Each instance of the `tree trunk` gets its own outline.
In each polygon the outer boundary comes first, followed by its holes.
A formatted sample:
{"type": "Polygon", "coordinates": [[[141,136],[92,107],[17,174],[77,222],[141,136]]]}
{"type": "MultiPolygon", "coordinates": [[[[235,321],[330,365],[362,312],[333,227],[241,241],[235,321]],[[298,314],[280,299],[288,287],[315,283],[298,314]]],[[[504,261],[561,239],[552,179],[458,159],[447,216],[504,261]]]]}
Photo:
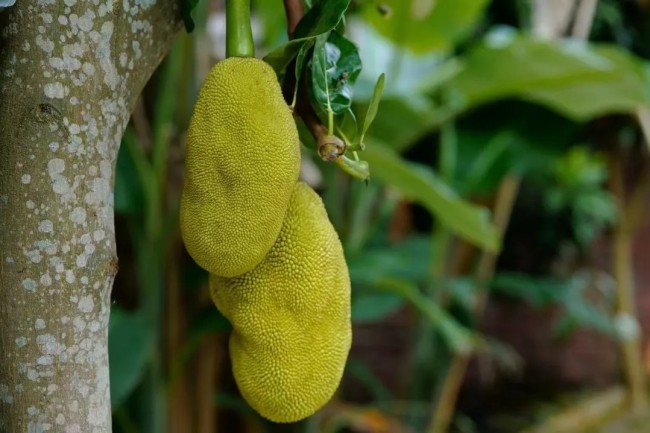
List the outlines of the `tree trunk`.
{"type": "Polygon", "coordinates": [[[111,287],[117,268],[113,214],[113,187],[115,162],[122,135],[139,92],[167,50],[179,27],[177,5],[171,0],[18,0],[15,6],[0,13],[0,433],[46,432],[77,433],[105,433],[111,431],[107,338],[111,287]]]}

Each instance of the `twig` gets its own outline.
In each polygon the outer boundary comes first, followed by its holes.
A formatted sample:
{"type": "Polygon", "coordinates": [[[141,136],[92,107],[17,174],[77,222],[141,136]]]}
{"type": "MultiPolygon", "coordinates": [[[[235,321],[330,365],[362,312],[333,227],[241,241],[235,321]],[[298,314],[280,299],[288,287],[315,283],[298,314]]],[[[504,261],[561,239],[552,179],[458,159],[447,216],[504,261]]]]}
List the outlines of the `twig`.
{"type": "MultiPolygon", "coordinates": [[[[286,67],[288,72],[285,76],[283,87],[283,93],[287,102],[293,98],[295,87],[299,86],[294,114],[301,118],[316,141],[318,146],[318,152],[322,159],[328,161],[336,161],[345,151],[345,143],[339,138],[329,134],[328,128],[323,124],[311,105],[307,94],[304,90],[304,82],[297,84],[295,74],[291,72],[297,67],[295,59],[286,67]]],[[[284,0],[285,13],[287,20],[287,32],[290,40],[298,24],[304,15],[304,9],[301,0],[284,0]]]]}
{"type": "MultiPolygon", "coordinates": [[[[633,192],[625,209],[625,213],[628,217],[628,226],[629,230],[633,231],[639,228],[647,205],[647,198],[650,193],[650,170],[643,170],[640,178],[633,192]]],[[[640,107],[636,112],[636,116],[642,131],[644,142],[650,151],[650,110],[644,107],[640,107]]],[[[646,164],[649,162],[646,157],[646,164]]]]}
{"type": "Polygon", "coordinates": [[[218,420],[219,412],[213,401],[214,395],[218,393],[222,385],[220,381],[220,375],[225,363],[228,344],[227,336],[222,333],[218,333],[202,338],[195,361],[196,376],[195,377],[195,384],[197,400],[197,433],[210,433],[217,432],[218,420]]]}
{"type": "Polygon", "coordinates": [[[287,20],[287,26],[288,34],[289,38],[291,38],[299,22],[304,14],[304,10],[303,5],[301,0],[284,0],[284,4],[285,12],[287,20]]]}
{"type": "MultiPolygon", "coordinates": [[[[452,419],[457,398],[470,358],[471,354],[455,354],[445,378],[427,431],[431,433],[447,433],[452,419]]],[[[508,225],[516,197],[518,193],[521,180],[519,176],[511,175],[502,180],[495,201],[493,222],[502,239],[508,225]]],[[[483,288],[475,300],[474,313],[478,318],[482,315],[487,299],[487,292],[483,287],[493,276],[498,255],[491,252],[483,251],[477,265],[476,278],[479,285],[483,288]]]]}

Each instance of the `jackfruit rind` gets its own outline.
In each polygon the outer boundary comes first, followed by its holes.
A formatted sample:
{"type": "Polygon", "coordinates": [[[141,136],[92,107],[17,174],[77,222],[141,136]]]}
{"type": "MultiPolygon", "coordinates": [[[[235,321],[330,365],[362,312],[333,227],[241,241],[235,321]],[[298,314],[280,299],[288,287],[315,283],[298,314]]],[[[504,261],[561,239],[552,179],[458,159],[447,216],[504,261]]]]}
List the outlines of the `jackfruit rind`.
{"type": "Polygon", "coordinates": [[[261,262],[277,238],[300,167],[300,154],[298,134],[291,112],[284,100],[274,70],[261,60],[253,58],[229,58],[219,63],[210,71],[201,88],[188,129],[186,159],[186,177],[181,199],[180,221],[183,238],[188,252],[199,265],[214,274],[227,277],[240,275],[252,269],[261,262]]]}
{"type": "Polygon", "coordinates": [[[249,273],[231,279],[211,276],[210,287],[212,298],[219,309],[233,324],[233,332],[230,338],[230,351],[235,379],[243,396],[249,404],[263,416],[275,422],[293,422],[310,416],[331,398],[339,384],[351,343],[350,298],[350,280],[340,241],[328,218],[320,197],[305,183],[297,183],[280,235],[264,261],[249,273]]]}

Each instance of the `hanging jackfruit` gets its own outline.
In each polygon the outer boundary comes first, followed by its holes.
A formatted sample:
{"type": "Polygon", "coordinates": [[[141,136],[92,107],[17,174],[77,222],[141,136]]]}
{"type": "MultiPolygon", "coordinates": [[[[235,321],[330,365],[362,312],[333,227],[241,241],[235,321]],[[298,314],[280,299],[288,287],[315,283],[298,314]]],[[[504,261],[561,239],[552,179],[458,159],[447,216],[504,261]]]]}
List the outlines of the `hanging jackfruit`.
{"type": "Polygon", "coordinates": [[[283,98],[275,73],[271,67],[259,59],[233,57],[220,62],[210,71],[201,88],[188,129],[186,160],[186,177],[181,199],[180,221],[182,234],[188,252],[199,265],[214,274],[227,277],[240,275],[254,268],[266,255],[278,236],[294,185],[298,178],[300,163],[300,154],[298,133],[291,113],[283,98]]]}
{"type": "Polygon", "coordinates": [[[249,404],[263,416],[275,422],[293,422],[311,415],[331,398],[339,384],[351,343],[350,300],[350,280],[341,244],[320,198],[309,186],[301,182],[296,184],[284,222],[278,238],[265,259],[252,271],[235,278],[210,277],[210,295],[219,309],[233,324],[233,332],[230,338],[230,351],[235,379],[242,394],[249,404]]]}

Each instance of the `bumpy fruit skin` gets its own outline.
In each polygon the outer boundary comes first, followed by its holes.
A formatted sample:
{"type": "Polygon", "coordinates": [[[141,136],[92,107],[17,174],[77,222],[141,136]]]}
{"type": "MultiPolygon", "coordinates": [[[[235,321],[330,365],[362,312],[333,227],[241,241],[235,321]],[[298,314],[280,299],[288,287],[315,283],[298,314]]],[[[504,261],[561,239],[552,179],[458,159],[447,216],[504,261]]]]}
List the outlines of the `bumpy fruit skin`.
{"type": "Polygon", "coordinates": [[[298,134],[291,112],[284,100],[274,70],[261,60],[252,58],[229,58],[219,63],[210,71],[201,88],[188,129],[186,160],[186,177],[181,199],[180,223],[184,241],[189,253],[198,264],[213,274],[228,277],[240,275],[252,269],[263,260],[277,238],[300,167],[300,154],[298,134]]]}
{"type": "Polygon", "coordinates": [[[350,280],[340,241],[328,218],[320,197],[305,183],[297,183],[280,235],[264,261],[249,273],[230,279],[212,276],[210,282],[211,296],[218,308],[233,324],[233,332],[230,338],[230,351],[235,379],[242,394],[249,404],[263,416],[275,422],[293,422],[311,415],[331,398],[339,384],[351,343],[350,298],[350,280]]]}

